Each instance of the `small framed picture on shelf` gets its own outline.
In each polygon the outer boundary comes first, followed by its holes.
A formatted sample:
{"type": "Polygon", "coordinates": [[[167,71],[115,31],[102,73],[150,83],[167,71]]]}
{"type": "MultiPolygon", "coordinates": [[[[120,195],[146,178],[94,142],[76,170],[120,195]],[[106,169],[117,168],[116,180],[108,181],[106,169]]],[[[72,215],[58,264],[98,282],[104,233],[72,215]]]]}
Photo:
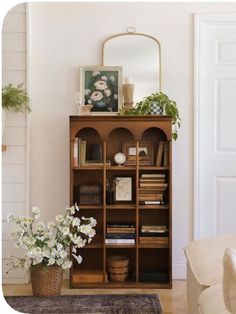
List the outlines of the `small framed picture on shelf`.
{"type": "MultiPolygon", "coordinates": [[[[153,145],[152,141],[141,141],[139,144],[138,153],[139,159],[139,163],[142,165],[153,165],[153,145]]],[[[127,142],[123,143],[123,152],[126,156],[126,160],[125,164],[128,165],[132,165],[136,164],[137,159],[136,154],[137,156],[136,142],[134,141],[129,141],[131,142],[127,142]]]]}
{"type": "Polygon", "coordinates": [[[116,115],[119,111],[122,104],[122,67],[116,66],[86,66],[80,68],[80,88],[83,105],[92,105],[91,114],[99,114],[116,115]]]}
{"type": "Polygon", "coordinates": [[[114,201],[117,202],[122,201],[120,202],[127,201],[132,201],[132,177],[116,177],[114,180],[115,189],[114,190],[114,201]]]}

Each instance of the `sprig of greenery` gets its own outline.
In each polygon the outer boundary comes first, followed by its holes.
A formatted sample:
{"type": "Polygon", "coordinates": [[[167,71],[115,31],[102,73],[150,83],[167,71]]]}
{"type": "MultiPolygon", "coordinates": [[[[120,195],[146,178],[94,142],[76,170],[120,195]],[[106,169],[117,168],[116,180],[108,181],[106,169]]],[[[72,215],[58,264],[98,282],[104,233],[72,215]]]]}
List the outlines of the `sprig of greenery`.
{"type": "Polygon", "coordinates": [[[30,99],[27,93],[24,89],[23,84],[11,85],[13,84],[9,84],[3,88],[2,91],[2,107],[5,109],[16,112],[31,112],[30,99]]]}
{"type": "Polygon", "coordinates": [[[121,109],[120,114],[123,115],[147,115],[151,114],[152,104],[156,103],[162,107],[163,111],[166,115],[170,115],[172,118],[172,123],[174,127],[174,129],[172,133],[172,138],[177,141],[178,135],[178,130],[180,127],[180,121],[181,121],[178,110],[176,102],[172,100],[170,100],[168,96],[161,92],[158,93],[154,93],[146,97],[141,101],[137,103],[135,107],[127,111],[125,111],[124,107],[121,109]]]}

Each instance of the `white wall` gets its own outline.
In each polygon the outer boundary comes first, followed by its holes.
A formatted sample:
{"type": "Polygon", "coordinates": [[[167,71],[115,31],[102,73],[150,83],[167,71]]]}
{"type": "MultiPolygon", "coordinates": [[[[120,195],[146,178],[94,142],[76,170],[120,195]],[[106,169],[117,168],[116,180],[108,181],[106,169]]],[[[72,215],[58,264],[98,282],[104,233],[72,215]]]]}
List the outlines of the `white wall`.
{"type": "Polygon", "coordinates": [[[174,3],[119,3],[94,4],[78,3],[33,3],[31,14],[31,50],[30,73],[31,97],[33,102],[32,125],[31,131],[32,137],[31,149],[32,153],[32,203],[41,207],[43,211],[42,218],[50,220],[69,203],[69,166],[68,115],[77,113],[73,101],[74,93],[78,89],[79,75],[78,67],[82,65],[97,65],[100,61],[100,51],[103,40],[108,36],[125,31],[128,26],[135,26],[137,31],[149,34],[159,39],[162,46],[162,58],[163,76],[162,81],[163,91],[178,103],[182,121],[179,139],[173,146],[173,225],[174,229],[173,238],[173,272],[175,278],[185,278],[185,259],[182,248],[192,239],[193,183],[193,17],[194,13],[215,12],[236,12],[236,3],[222,4],[218,3],[206,4],[187,3],[183,4],[174,3]]]}
{"type": "MultiPolygon", "coordinates": [[[[12,226],[6,222],[6,217],[8,212],[24,216],[27,214],[28,202],[28,177],[27,154],[27,118],[25,114],[17,113],[7,112],[5,133],[2,143],[7,145],[7,151],[2,153],[2,222],[3,232],[2,236],[3,240],[3,283],[23,283],[27,282],[27,276],[25,276],[25,271],[15,270],[6,275],[6,269],[10,268],[5,266],[9,260],[9,256],[17,254],[14,247],[14,243],[10,239],[10,232],[13,231],[12,226]]],[[[4,86],[10,83],[15,84],[23,83],[26,87],[27,72],[27,56],[26,51],[27,47],[26,40],[26,8],[24,3],[13,8],[6,16],[3,25],[3,44],[2,48],[3,74],[3,80],[2,85],[4,86]]]]}

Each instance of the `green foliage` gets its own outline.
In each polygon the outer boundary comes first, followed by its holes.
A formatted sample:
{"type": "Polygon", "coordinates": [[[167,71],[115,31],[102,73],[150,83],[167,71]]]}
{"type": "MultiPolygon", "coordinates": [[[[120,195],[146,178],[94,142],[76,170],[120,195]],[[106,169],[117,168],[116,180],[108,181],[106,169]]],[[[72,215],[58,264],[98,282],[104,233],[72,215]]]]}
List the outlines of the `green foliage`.
{"type": "Polygon", "coordinates": [[[146,97],[141,101],[137,103],[136,107],[126,111],[125,111],[123,107],[120,112],[121,115],[149,115],[151,112],[151,106],[153,103],[157,103],[163,108],[163,112],[167,115],[170,115],[172,118],[172,123],[174,127],[174,129],[172,135],[173,140],[177,140],[178,136],[178,130],[180,127],[180,121],[181,121],[178,110],[177,105],[175,101],[169,99],[168,96],[161,92],[159,93],[154,93],[146,97]]]}
{"type": "Polygon", "coordinates": [[[2,90],[2,107],[5,109],[16,112],[22,112],[26,111],[27,112],[31,112],[30,101],[30,100],[27,93],[23,88],[23,84],[19,84],[15,86],[11,84],[6,85],[2,90]]]}

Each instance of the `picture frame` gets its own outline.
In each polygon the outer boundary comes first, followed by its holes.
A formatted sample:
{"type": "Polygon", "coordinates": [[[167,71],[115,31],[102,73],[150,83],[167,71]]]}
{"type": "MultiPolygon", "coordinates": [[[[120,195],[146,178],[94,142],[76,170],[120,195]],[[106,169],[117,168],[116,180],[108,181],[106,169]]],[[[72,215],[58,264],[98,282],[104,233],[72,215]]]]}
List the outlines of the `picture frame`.
{"type": "MultiPolygon", "coordinates": [[[[139,161],[140,165],[153,165],[154,161],[154,156],[153,145],[152,141],[141,141],[139,144],[139,161]]],[[[123,143],[122,148],[123,153],[125,154],[126,158],[125,164],[128,165],[135,165],[137,160],[136,159],[136,141],[131,141],[123,143]]]]}
{"type": "Polygon", "coordinates": [[[132,201],[132,177],[116,177],[114,180],[115,185],[114,194],[114,201],[117,202],[128,202],[132,201]]]}
{"type": "Polygon", "coordinates": [[[87,105],[93,105],[90,113],[96,115],[99,114],[116,115],[119,111],[122,105],[122,67],[116,66],[85,66],[80,68],[80,89],[82,100],[82,104],[87,105]]]}

